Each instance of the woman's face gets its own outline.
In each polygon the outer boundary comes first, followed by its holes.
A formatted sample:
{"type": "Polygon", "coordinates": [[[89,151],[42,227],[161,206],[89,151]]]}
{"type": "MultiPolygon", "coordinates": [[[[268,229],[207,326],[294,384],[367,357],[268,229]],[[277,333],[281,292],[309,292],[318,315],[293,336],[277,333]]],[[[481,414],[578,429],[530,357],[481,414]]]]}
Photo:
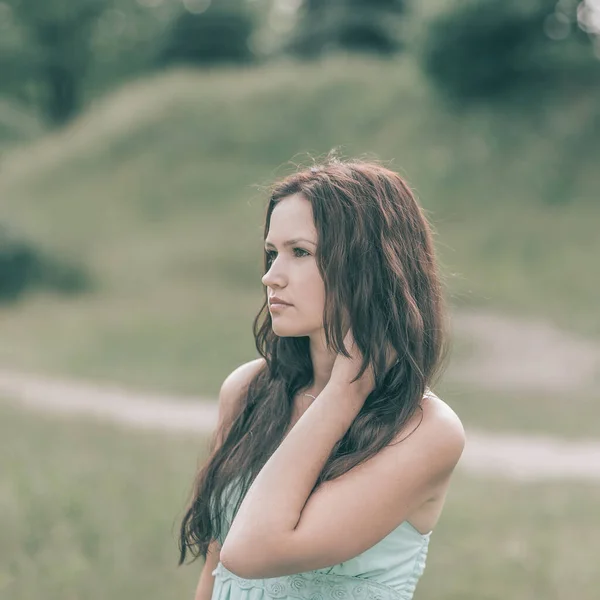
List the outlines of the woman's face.
{"type": "Polygon", "coordinates": [[[278,202],[271,215],[269,233],[265,242],[265,248],[271,259],[271,266],[262,279],[269,297],[276,296],[291,305],[280,307],[269,305],[273,332],[280,337],[292,337],[307,336],[322,329],[325,294],[324,282],[318,269],[315,257],[317,234],[313,221],[312,208],[310,202],[300,195],[296,194],[287,197],[278,202]]]}

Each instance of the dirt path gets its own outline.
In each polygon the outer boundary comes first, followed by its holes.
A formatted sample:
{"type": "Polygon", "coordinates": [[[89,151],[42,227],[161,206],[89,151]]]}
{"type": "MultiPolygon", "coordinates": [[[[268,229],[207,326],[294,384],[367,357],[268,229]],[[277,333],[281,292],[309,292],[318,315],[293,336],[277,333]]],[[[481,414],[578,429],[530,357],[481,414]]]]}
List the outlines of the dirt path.
{"type": "MultiPolygon", "coordinates": [[[[112,421],[125,426],[159,431],[203,435],[212,432],[216,424],[217,404],[207,398],[150,396],[114,387],[89,385],[10,372],[0,371],[0,393],[30,409],[69,416],[85,416],[112,421]]],[[[496,476],[527,480],[570,478],[600,480],[600,442],[565,442],[547,437],[491,434],[469,428],[466,448],[459,464],[461,469],[482,476],[496,476]]]]}
{"type": "MultiPolygon", "coordinates": [[[[531,388],[584,387],[597,380],[600,369],[600,349],[591,342],[576,339],[544,324],[523,323],[483,313],[474,313],[455,317],[455,327],[486,351],[476,351],[473,358],[453,365],[449,377],[474,385],[525,390],[531,388]]],[[[108,420],[131,427],[192,434],[212,433],[216,423],[217,409],[215,401],[209,398],[150,395],[112,386],[95,385],[0,370],[0,395],[34,410],[66,415],[85,415],[108,420]]],[[[467,446],[459,464],[461,469],[485,477],[505,477],[524,480],[569,478],[600,481],[600,441],[568,442],[548,437],[493,434],[468,428],[467,446]]]]}
{"type": "Polygon", "coordinates": [[[0,371],[0,394],[11,402],[11,399],[28,408],[43,412],[77,416],[86,415],[99,419],[107,420],[135,428],[206,435],[214,429],[217,419],[217,403],[211,399],[195,397],[175,397],[143,394],[115,386],[99,385],[34,376],[29,374],[4,371],[0,371]]]}

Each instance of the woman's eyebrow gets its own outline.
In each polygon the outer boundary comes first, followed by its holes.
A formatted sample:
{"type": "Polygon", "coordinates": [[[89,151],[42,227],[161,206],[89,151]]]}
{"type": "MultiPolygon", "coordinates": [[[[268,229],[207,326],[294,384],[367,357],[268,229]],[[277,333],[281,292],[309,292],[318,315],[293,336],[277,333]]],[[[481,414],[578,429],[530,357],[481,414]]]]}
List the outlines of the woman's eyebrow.
{"type": "MultiPolygon", "coordinates": [[[[287,241],[283,243],[283,246],[286,247],[290,246],[302,241],[309,243],[315,246],[316,246],[316,243],[310,240],[303,238],[296,238],[287,241]]],[[[265,241],[265,247],[271,247],[275,248],[274,244],[268,241],[265,241]]]]}

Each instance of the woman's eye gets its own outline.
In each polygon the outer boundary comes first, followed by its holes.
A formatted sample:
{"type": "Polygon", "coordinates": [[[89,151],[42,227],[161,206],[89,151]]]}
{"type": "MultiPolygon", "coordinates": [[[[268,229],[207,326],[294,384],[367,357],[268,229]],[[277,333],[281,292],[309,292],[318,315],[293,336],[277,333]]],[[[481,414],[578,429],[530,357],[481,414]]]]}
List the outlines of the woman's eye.
{"type": "MultiPolygon", "coordinates": [[[[311,254],[309,252],[303,249],[299,248],[295,248],[293,249],[295,256],[299,257],[308,256],[311,254]],[[297,254],[300,253],[302,254],[297,254]]],[[[266,255],[269,260],[274,260],[278,252],[270,250],[272,251],[266,251],[266,255]]]]}

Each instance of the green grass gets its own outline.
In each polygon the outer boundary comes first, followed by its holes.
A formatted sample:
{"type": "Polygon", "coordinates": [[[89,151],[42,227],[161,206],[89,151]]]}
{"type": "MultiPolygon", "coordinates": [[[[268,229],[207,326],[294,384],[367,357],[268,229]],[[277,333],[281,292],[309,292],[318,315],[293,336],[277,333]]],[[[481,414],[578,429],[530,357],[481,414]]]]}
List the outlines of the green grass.
{"type": "Polygon", "coordinates": [[[564,89],[537,105],[450,114],[434,96],[410,56],[397,61],[353,60],[337,57],[317,65],[273,64],[258,68],[202,72],[175,71],[132,83],[104,99],[67,129],[6,157],[0,187],[4,218],[53,252],[74,256],[86,263],[99,286],[94,294],[67,299],[46,295],[31,296],[16,307],[1,308],[0,364],[35,370],[112,380],[153,389],[215,394],[225,375],[240,362],[256,357],[250,324],[261,303],[261,228],[265,194],[260,187],[287,172],[286,161],[306,161],[306,151],[318,155],[338,145],[349,155],[373,153],[407,176],[435,224],[441,262],[452,303],[459,307],[483,306],[513,314],[542,316],[576,332],[595,337],[600,336],[600,279],[593,276],[600,251],[598,190],[600,141],[589,135],[588,124],[598,117],[597,92],[564,89]]]}
{"type": "Polygon", "coordinates": [[[32,141],[43,134],[45,127],[40,117],[30,108],[25,107],[22,103],[9,97],[10,96],[0,94],[0,151],[3,153],[18,145],[22,145],[32,141]]]}
{"type": "Polygon", "coordinates": [[[185,504],[202,441],[123,430],[111,426],[76,420],[58,420],[15,410],[5,405],[0,405],[1,489],[0,597],[12,600],[58,599],[121,600],[133,598],[191,598],[201,569],[201,562],[184,569],[177,569],[177,519],[185,504]]]}
{"type": "MultiPolygon", "coordinates": [[[[11,600],[124,599],[192,598],[202,562],[176,569],[176,530],[199,458],[204,455],[206,439],[135,431],[85,420],[48,417],[23,411],[4,401],[0,405],[0,596],[11,600]]],[[[477,480],[457,471],[442,517],[432,537],[427,567],[414,600],[532,600],[595,599],[600,585],[597,558],[600,548],[594,526],[600,494],[600,485],[569,483],[526,484],[499,480],[477,480]]]]}
{"type": "Polygon", "coordinates": [[[457,473],[454,478],[442,517],[431,539],[428,565],[415,595],[415,600],[531,600],[543,598],[547,600],[593,599],[597,597],[600,581],[596,558],[600,550],[597,532],[597,507],[600,500],[600,485],[566,482],[523,484],[499,480],[476,480],[457,473]]]}
{"type": "Polygon", "coordinates": [[[552,393],[546,392],[500,392],[453,384],[443,384],[435,392],[456,411],[468,432],[470,427],[502,433],[553,435],[564,439],[598,438],[598,420],[600,416],[600,394],[596,388],[591,387],[586,390],[575,390],[552,393]]]}

